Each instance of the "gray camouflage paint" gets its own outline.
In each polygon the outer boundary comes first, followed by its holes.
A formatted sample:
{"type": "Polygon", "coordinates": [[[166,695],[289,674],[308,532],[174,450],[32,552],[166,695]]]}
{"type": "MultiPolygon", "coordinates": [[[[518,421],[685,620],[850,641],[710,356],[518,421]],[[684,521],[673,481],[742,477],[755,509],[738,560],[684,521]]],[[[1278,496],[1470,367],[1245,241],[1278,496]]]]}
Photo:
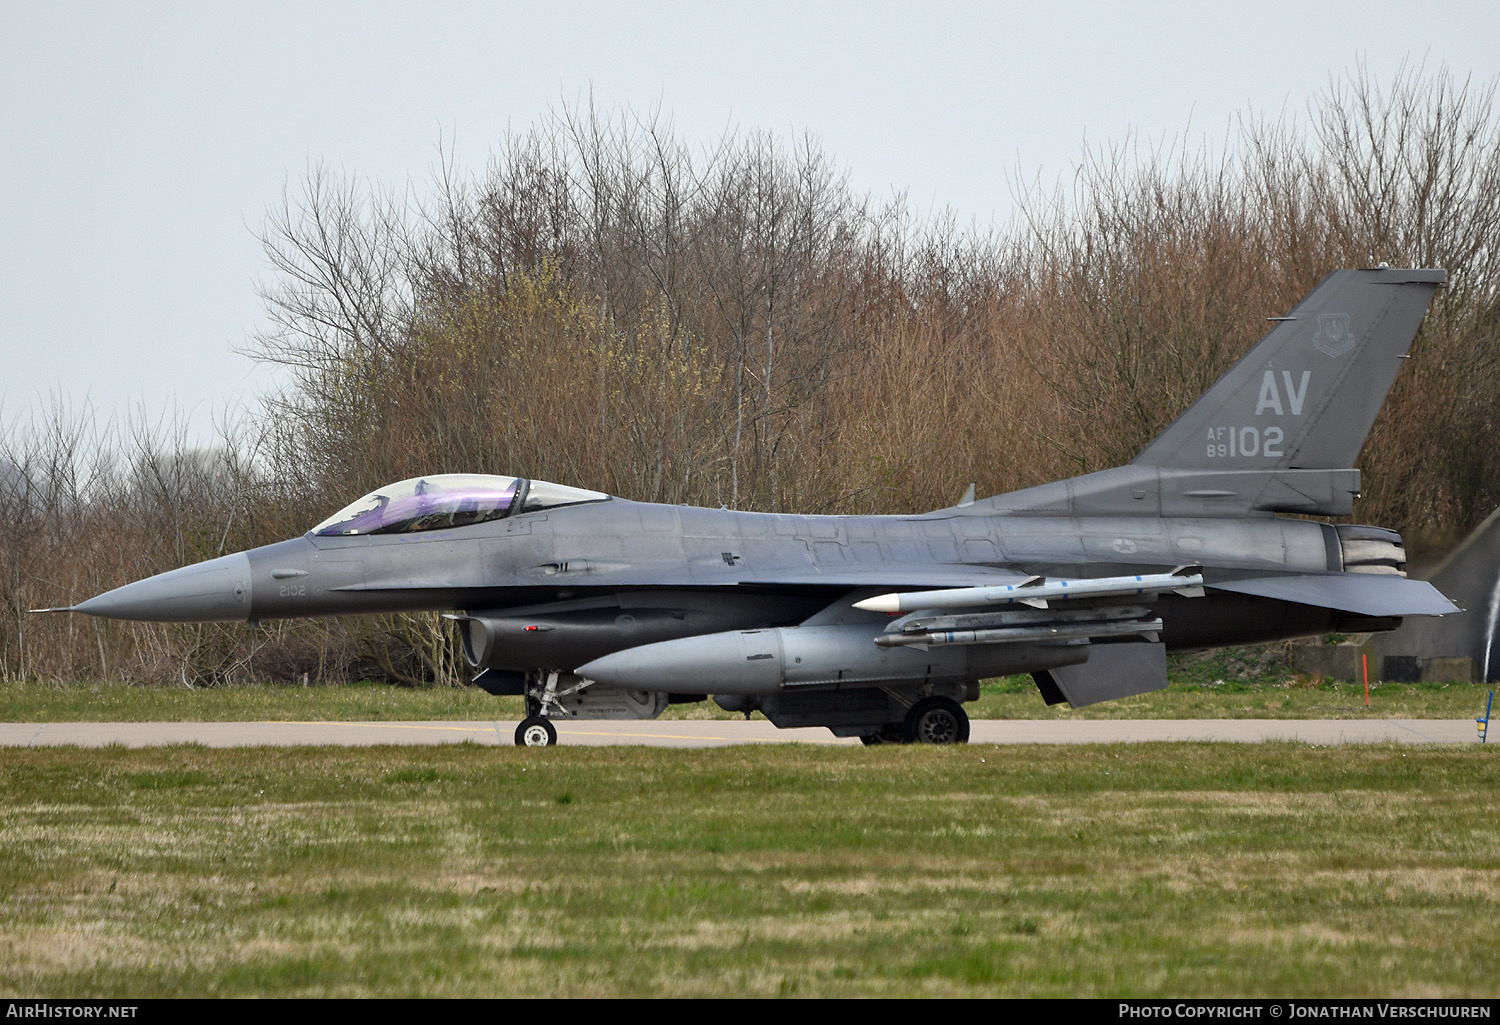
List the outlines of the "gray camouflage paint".
{"type": "MultiPolygon", "coordinates": [[[[525,693],[534,714],[611,717],[657,715],[669,700],[716,695],[724,707],[761,710],[780,725],[821,725],[869,739],[923,739],[933,707],[944,709],[968,735],[959,703],[977,694],[977,679],[1003,672],[1033,672],[1046,700],[1084,704],[1166,686],[1164,652],[1342,631],[1391,629],[1404,617],[1457,611],[1433,586],[1404,578],[1401,540],[1392,532],[1284,518],[1276,514],[1348,516],[1360,484],[1352,465],[1445,272],[1380,268],[1334,272],[1129,465],[917,516],[800,516],[656,505],[613,498],[414,534],[306,536],[163,574],[92,598],[71,610],[115,618],[165,621],[234,620],[401,611],[458,610],[466,652],[491,690],[525,693]],[[1145,603],[1101,598],[1102,639],[912,647],[875,645],[891,618],[851,608],[853,602],[886,592],[1015,583],[1032,576],[1085,578],[1168,572],[1201,565],[1206,596],[1156,595],[1145,603]]],[[[1038,608],[1031,624],[1056,623],[1056,613],[1038,608]]]]}

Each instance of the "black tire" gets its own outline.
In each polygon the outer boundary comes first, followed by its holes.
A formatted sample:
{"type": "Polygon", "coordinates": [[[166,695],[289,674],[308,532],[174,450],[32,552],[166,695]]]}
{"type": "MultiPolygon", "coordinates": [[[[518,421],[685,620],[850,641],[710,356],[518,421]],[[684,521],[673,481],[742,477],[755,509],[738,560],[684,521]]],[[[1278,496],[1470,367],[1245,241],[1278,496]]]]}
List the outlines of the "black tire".
{"type": "Polygon", "coordinates": [[[549,719],[538,716],[530,716],[523,720],[518,726],[515,732],[515,745],[520,746],[554,746],[557,742],[557,731],[549,719]]]}
{"type": "Polygon", "coordinates": [[[958,703],[947,698],[933,697],[919,702],[910,709],[903,723],[904,736],[908,743],[946,744],[967,743],[970,735],[970,723],[967,715],[958,703]]]}

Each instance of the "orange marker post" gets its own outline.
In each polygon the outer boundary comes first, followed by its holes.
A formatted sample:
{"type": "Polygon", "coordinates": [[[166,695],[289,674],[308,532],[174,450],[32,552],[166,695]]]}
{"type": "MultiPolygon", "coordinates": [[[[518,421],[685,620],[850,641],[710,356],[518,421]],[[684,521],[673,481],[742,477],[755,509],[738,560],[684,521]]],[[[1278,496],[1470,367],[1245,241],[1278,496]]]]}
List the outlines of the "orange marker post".
{"type": "Polygon", "coordinates": [[[1368,665],[1367,658],[1367,654],[1362,653],[1361,657],[1364,680],[1365,700],[1366,707],[1370,707],[1369,692],[1368,665]]]}

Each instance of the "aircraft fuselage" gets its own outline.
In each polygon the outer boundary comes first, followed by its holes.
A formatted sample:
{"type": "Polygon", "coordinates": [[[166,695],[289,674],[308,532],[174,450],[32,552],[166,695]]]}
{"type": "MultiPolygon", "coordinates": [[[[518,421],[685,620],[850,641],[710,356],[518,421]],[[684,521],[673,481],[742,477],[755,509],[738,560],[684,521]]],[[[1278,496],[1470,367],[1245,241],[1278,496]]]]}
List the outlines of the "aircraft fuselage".
{"type": "MultiPolygon", "coordinates": [[[[662,591],[676,594],[666,605],[714,604],[711,595],[736,595],[723,614],[703,616],[704,630],[793,625],[850,590],[916,586],[938,578],[953,586],[981,585],[1021,573],[1055,578],[1156,572],[1182,564],[1201,564],[1209,582],[1272,573],[1335,573],[1342,570],[1331,526],[1304,520],[1003,515],[955,510],[916,516],[805,516],[680,507],[612,499],[414,535],[304,536],[155,577],[93,598],[78,610],[133,619],[257,621],[280,618],[387,612],[445,611],[494,612],[616,595],[631,608],[631,593],[643,595],[642,609],[663,605],[662,591]],[[160,595],[193,579],[188,595],[163,603],[160,595]]],[[[1168,649],[1238,644],[1320,633],[1332,628],[1329,611],[1243,595],[1219,594],[1194,604],[1191,618],[1171,614],[1185,599],[1158,597],[1168,649]]],[[[532,645],[552,668],[570,670],[564,642],[539,629],[532,645]]],[[[594,657],[601,647],[595,641],[576,653],[594,657]]],[[[582,620],[581,609],[554,612],[582,620]]],[[[516,650],[513,661],[524,663],[528,653],[516,650]]]]}

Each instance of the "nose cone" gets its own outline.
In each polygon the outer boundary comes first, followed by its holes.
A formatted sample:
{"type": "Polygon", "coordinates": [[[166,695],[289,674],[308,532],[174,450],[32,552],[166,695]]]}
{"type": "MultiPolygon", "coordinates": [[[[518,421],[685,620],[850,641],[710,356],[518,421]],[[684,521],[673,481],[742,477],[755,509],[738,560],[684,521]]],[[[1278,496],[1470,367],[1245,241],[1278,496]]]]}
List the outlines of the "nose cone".
{"type": "Polygon", "coordinates": [[[248,621],[251,607],[251,563],[246,553],[237,553],[157,575],[104,593],[73,607],[71,611],[115,619],[168,622],[248,621]]]}

